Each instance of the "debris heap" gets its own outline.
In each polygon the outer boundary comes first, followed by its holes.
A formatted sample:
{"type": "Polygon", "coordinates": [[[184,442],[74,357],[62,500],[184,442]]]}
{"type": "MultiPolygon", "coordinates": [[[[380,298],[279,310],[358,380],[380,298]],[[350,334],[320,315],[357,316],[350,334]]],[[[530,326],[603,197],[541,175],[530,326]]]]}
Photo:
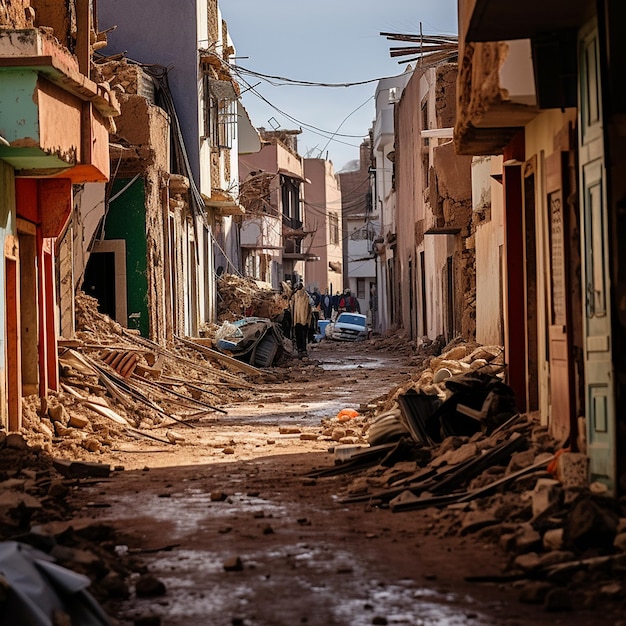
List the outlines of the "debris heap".
{"type": "Polygon", "coordinates": [[[75,519],[71,500],[80,483],[87,485],[110,475],[110,465],[78,462],[66,463],[51,458],[38,446],[29,446],[24,437],[17,433],[0,433],[0,548],[0,567],[3,572],[2,623],[41,623],[41,613],[35,608],[39,600],[41,611],[54,611],[54,624],[84,623],[97,624],[110,623],[98,607],[81,591],[89,584],[89,590],[102,605],[130,597],[130,589],[127,583],[129,572],[115,551],[114,529],[106,523],[75,519]],[[47,569],[29,566],[19,559],[32,553],[41,562],[49,563],[53,574],[58,566],[72,571],[64,573],[66,585],[70,575],[72,584],[79,583],[67,594],[58,594],[47,569]],[[99,618],[79,621],[79,608],[83,619],[92,610],[99,618]]]}
{"type": "Polygon", "coordinates": [[[475,534],[496,544],[509,555],[508,568],[475,578],[477,582],[514,582],[520,589],[520,601],[543,604],[548,611],[588,606],[603,599],[619,598],[623,591],[623,572],[626,565],[626,503],[609,498],[605,485],[588,482],[587,455],[562,447],[533,416],[518,413],[510,388],[502,382],[502,350],[496,346],[474,347],[458,345],[426,361],[422,372],[378,402],[381,408],[367,430],[368,445],[336,446],[334,467],[318,469],[310,475],[316,478],[346,474],[355,475],[341,496],[344,503],[365,503],[369,506],[429,517],[434,532],[442,536],[475,534]]]}
{"type": "Polygon", "coordinates": [[[257,281],[248,277],[241,277],[231,274],[224,274],[217,280],[218,304],[218,321],[235,321],[245,317],[257,317],[275,320],[282,314],[287,305],[287,298],[273,290],[269,284],[262,281],[257,281]]]}
{"type": "Polygon", "coordinates": [[[74,339],[59,341],[60,391],[52,393],[42,402],[38,396],[25,397],[23,412],[23,433],[30,443],[39,445],[50,452],[55,441],[55,454],[64,453],[75,458],[82,458],[122,439],[143,437],[169,444],[176,444],[184,439],[181,430],[194,427],[194,423],[224,411],[219,406],[240,398],[254,389],[254,381],[265,377],[261,370],[217,352],[202,343],[185,338],[176,338],[174,345],[164,347],[124,328],[97,310],[97,300],[80,293],[76,299],[77,332],[74,339]]]}

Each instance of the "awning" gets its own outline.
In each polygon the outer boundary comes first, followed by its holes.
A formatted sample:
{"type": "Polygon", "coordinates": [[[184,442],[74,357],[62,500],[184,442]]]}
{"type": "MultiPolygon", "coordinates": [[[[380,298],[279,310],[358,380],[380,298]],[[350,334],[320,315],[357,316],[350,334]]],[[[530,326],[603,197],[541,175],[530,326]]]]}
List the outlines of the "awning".
{"type": "Polygon", "coordinates": [[[279,168],[278,170],[278,174],[279,174],[292,178],[301,182],[304,182],[309,184],[312,182],[307,178],[306,178],[299,174],[297,174],[288,170],[283,168],[279,168]]]}
{"type": "MultiPolygon", "coordinates": [[[[474,0],[474,5],[466,32],[466,41],[501,41],[531,38],[539,34],[578,28],[584,22],[586,12],[590,4],[589,0],[527,0],[523,2],[508,2],[500,0],[474,0]]],[[[464,5],[472,4],[469,0],[465,0],[464,5]]]]}
{"type": "Polygon", "coordinates": [[[246,212],[245,208],[236,201],[228,194],[224,192],[218,192],[209,197],[203,194],[202,196],[205,206],[215,209],[216,213],[223,216],[234,215],[244,215],[246,212]]]}

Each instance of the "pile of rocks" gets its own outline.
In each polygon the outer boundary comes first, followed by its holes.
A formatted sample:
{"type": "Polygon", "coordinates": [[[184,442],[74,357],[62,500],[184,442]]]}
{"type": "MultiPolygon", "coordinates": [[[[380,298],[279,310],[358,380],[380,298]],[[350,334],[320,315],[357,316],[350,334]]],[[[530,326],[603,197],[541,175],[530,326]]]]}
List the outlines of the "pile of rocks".
{"type": "Polygon", "coordinates": [[[273,290],[269,284],[246,277],[241,277],[231,274],[223,274],[217,282],[218,298],[218,321],[235,321],[247,317],[259,317],[274,320],[282,314],[287,305],[287,298],[273,290]]]}
{"type": "MultiPolygon", "coordinates": [[[[80,487],[110,474],[112,470],[108,465],[58,461],[47,455],[39,446],[30,446],[19,433],[0,433],[0,535],[3,542],[16,541],[33,546],[51,556],[58,565],[88,577],[91,581],[90,591],[103,606],[108,602],[130,596],[126,581],[129,572],[115,552],[114,532],[111,526],[98,522],[73,520],[72,497],[80,487]]],[[[6,581],[2,580],[2,588],[6,589],[6,581]]]]}
{"type": "Polygon", "coordinates": [[[446,386],[445,381],[453,376],[476,371],[488,374],[504,377],[502,373],[504,369],[503,348],[497,345],[489,346],[479,346],[475,344],[462,343],[446,347],[441,354],[430,356],[430,344],[417,353],[422,357],[423,366],[408,383],[398,386],[391,395],[391,399],[396,400],[398,395],[405,393],[411,389],[429,395],[436,395],[444,399],[449,396],[449,391],[446,386]]]}

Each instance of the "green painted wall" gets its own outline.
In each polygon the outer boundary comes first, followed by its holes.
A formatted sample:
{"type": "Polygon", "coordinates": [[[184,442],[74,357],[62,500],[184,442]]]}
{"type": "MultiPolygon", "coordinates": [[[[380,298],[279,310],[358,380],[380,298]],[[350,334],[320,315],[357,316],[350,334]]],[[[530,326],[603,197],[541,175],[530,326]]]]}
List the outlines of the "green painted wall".
{"type": "Polygon", "coordinates": [[[42,140],[41,136],[39,107],[36,100],[38,73],[35,69],[18,70],[14,68],[0,68],[0,136],[12,143],[18,142],[10,147],[0,144],[0,157],[17,169],[51,169],[66,168],[70,165],[55,153],[46,153],[40,146],[42,140]]]}
{"type": "Polygon", "coordinates": [[[38,144],[40,136],[38,107],[33,97],[36,91],[37,77],[37,72],[32,70],[11,70],[5,69],[0,72],[0,134],[10,142],[20,139],[29,138],[38,144]]]}
{"type": "MultiPolygon", "coordinates": [[[[126,244],[128,327],[138,329],[145,338],[149,336],[147,257],[145,207],[146,200],[144,182],[143,178],[138,178],[135,182],[110,204],[106,219],[105,230],[105,239],[110,240],[124,239],[126,244]]],[[[111,193],[112,197],[120,191],[129,183],[129,179],[119,179],[114,181],[111,193]]]]}

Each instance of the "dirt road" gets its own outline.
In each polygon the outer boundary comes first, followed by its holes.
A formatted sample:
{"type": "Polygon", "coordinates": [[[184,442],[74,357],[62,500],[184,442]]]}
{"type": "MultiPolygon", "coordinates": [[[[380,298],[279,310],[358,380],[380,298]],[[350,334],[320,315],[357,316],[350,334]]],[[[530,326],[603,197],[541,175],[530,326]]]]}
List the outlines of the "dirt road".
{"type": "Polygon", "coordinates": [[[109,480],[75,493],[80,515],[112,524],[119,531],[117,551],[162,583],[113,606],[120,624],[291,626],[296,624],[355,626],[370,624],[478,625],[495,624],[595,624],[593,612],[546,613],[541,606],[519,603],[516,584],[469,584],[465,576],[503,572],[507,558],[493,537],[445,535],[438,510],[396,514],[362,504],[345,506],[339,497],[355,476],[309,479],[311,469],[333,466],[332,441],[319,436],[321,419],[334,417],[341,408],[355,408],[381,397],[408,377],[412,370],[406,353],[373,349],[372,344],[352,346],[322,343],[313,347],[308,361],[293,362],[287,380],[264,384],[251,400],[226,407],[227,414],[214,414],[189,429],[175,428],[181,443],[168,447],[144,441],[113,451],[100,460],[124,467],[109,480]]]}

